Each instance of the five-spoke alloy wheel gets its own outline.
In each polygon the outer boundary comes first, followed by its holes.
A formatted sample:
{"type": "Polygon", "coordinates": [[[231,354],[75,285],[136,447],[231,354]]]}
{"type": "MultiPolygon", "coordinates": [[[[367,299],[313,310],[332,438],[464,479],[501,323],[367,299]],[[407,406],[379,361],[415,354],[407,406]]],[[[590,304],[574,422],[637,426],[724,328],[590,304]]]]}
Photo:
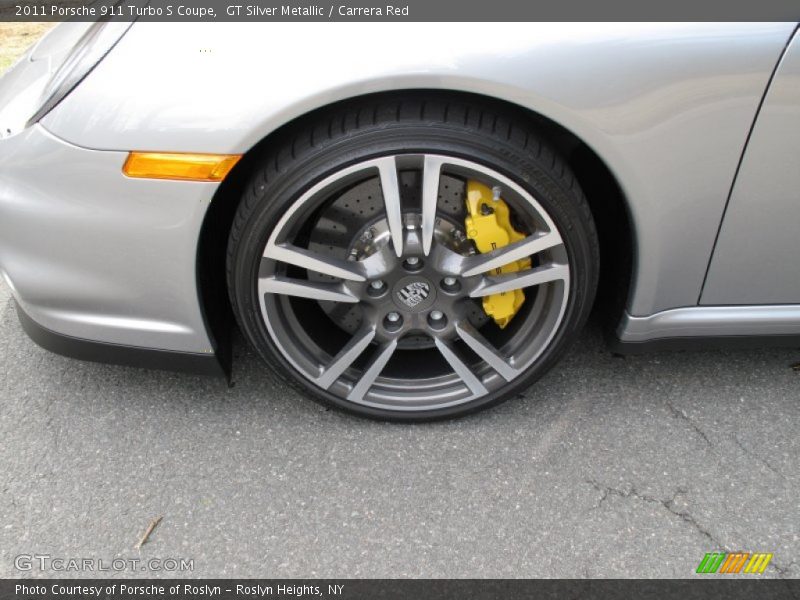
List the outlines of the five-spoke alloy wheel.
{"type": "MultiPolygon", "coordinates": [[[[313,123],[290,141],[292,152],[282,165],[280,151],[254,179],[236,215],[229,248],[229,280],[234,308],[243,331],[275,371],[322,401],[374,418],[416,420],[454,416],[485,407],[532,383],[554,360],[585,319],[593,297],[597,274],[597,241],[589,210],[573,177],[556,156],[524,127],[491,113],[494,136],[460,116],[480,109],[427,101],[418,115],[407,117],[373,106],[371,122],[347,126],[347,114],[362,113],[364,106],[328,118],[342,125],[328,128],[321,140],[313,123]],[[510,218],[504,225],[518,235],[516,241],[480,250],[474,239],[490,236],[482,220],[468,220],[467,190],[473,183],[491,190],[510,218]],[[491,318],[492,301],[514,293],[523,298],[503,320],[491,318]],[[497,120],[506,124],[498,135],[497,120]]],[[[493,214],[492,201],[481,206],[484,216],[493,214]]],[[[483,107],[481,123],[489,112],[483,107]]]]}

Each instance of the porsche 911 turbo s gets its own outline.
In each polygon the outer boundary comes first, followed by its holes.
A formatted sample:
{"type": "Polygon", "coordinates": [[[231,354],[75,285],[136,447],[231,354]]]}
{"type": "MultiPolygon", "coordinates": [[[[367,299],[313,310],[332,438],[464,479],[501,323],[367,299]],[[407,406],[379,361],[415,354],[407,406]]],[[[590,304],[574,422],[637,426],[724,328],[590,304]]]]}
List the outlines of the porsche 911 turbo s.
{"type": "Polygon", "coordinates": [[[457,417],[495,404],[532,384],[559,360],[599,302],[615,352],[720,344],[797,343],[800,338],[800,197],[800,43],[796,23],[650,24],[386,24],[382,23],[62,23],[27,52],[0,81],[0,271],[11,289],[24,330],[43,347],[77,358],[223,375],[231,373],[231,332],[237,327],[273,372],[315,400],[364,416],[397,421],[457,417]]]}

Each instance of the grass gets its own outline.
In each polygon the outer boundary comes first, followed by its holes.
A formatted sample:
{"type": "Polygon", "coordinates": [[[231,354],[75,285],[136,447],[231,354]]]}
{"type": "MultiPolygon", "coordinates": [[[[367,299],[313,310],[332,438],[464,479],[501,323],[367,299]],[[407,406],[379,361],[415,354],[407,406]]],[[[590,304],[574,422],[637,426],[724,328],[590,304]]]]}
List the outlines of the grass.
{"type": "Polygon", "coordinates": [[[19,57],[45,33],[55,25],[55,23],[1,22],[0,27],[0,76],[4,73],[19,57]]]}

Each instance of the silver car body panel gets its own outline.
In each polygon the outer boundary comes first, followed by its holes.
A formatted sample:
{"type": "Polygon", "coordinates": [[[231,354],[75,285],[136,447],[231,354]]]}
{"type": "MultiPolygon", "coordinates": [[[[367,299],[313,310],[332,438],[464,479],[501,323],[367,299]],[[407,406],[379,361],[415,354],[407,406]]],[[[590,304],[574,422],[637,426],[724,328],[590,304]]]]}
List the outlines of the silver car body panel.
{"type": "Polygon", "coordinates": [[[783,57],[770,86],[746,149],[720,233],[701,299],[701,304],[780,304],[800,302],[800,267],[797,260],[800,255],[800,36],[796,35],[783,57]]]}
{"type": "MultiPolygon", "coordinates": [[[[637,251],[628,314],[642,316],[697,304],[733,177],[769,77],[796,24],[458,24],[416,24],[412,43],[407,25],[386,23],[179,24],[137,23],[85,80],[36,126],[0,139],[0,266],[14,286],[16,297],[32,317],[54,332],[121,344],[200,353],[213,350],[203,321],[194,269],[202,219],[217,186],[204,183],[132,180],[120,174],[125,151],[136,150],[242,153],[291,120],[333,102],[375,92],[423,88],[469,92],[499,98],[530,109],[560,124],[588,144],[606,162],[628,200],[637,251]]],[[[0,102],[0,125],[9,117],[8,103],[0,102]]],[[[8,97],[8,75],[0,83],[0,98],[8,97]]],[[[23,59],[22,70],[33,67],[23,59]]]]}
{"type": "Polygon", "coordinates": [[[211,353],[212,348],[197,298],[196,269],[197,233],[218,184],[130,179],[120,172],[127,153],[87,150],[62,141],[37,125],[3,142],[0,165],[0,265],[21,308],[42,327],[67,336],[129,346],[148,347],[184,352],[211,353]]]}

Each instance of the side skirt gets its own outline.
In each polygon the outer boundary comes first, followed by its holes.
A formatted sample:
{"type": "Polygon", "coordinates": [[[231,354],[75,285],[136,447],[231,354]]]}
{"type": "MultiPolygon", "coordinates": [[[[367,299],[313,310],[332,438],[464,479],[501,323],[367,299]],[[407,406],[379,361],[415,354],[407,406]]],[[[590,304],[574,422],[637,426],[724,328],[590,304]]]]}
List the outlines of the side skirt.
{"type": "Polygon", "coordinates": [[[631,354],[664,350],[683,350],[717,348],[738,348],[778,346],[787,347],[800,347],[800,305],[760,305],[756,306],[700,306],[672,309],[644,317],[635,317],[626,313],[616,331],[608,341],[612,350],[621,354],[631,354]]]}

